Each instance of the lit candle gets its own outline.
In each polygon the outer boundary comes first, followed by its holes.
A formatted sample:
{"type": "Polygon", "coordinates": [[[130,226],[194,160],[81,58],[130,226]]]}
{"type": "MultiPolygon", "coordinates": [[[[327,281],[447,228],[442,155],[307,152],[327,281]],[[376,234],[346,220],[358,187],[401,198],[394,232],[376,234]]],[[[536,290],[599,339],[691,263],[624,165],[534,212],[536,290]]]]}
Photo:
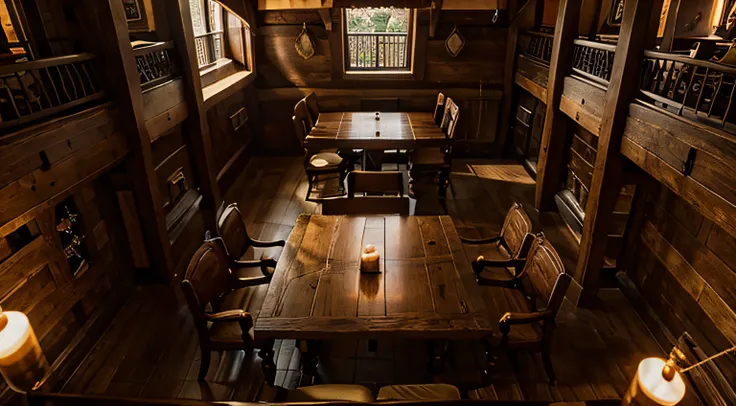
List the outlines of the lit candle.
{"type": "Polygon", "coordinates": [[[17,392],[24,393],[34,388],[38,382],[42,381],[49,368],[48,364],[28,319],[23,313],[14,311],[4,312],[0,308],[0,372],[10,387],[17,392]]]}
{"type": "Polygon", "coordinates": [[[379,263],[380,256],[376,249],[374,245],[369,244],[365,246],[361,255],[361,272],[380,272],[379,263]]]}
{"type": "Polygon", "coordinates": [[[656,405],[671,406],[678,404],[683,398],[685,393],[685,385],[681,375],[673,366],[667,364],[664,359],[652,357],[642,360],[639,364],[636,375],[633,380],[629,389],[622,400],[622,405],[627,406],[631,405],[654,406],[656,405]]]}

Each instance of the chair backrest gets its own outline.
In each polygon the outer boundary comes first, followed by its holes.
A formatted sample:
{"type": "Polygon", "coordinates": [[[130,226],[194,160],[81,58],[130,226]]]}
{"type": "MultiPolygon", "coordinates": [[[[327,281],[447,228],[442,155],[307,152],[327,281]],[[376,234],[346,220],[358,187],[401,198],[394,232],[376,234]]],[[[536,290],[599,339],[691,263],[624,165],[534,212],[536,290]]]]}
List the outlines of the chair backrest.
{"type": "MultiPolygon", "coordinates": [[[[445,114],[447,117],[446,127],[443,127],[448,138],[453,139],[456,126],[459,119],[459,108],[449,96],[446,100],[445,114]]],[[[445,120],[443,118],[443,124],[445,124],[445,120]]]]}
{"type": "Polygon", "coordinates": [[[240,259],[247,251],[251,245],[251,239],[247,232],[244,219],[236,203],[229,204],[225,208],[224,203],[218,211],[217,224],[216,224],[218,235],[222,240],[227,251],[230,260],[235,260],[240,259]]]}
{"type": "Polygon", "coordinates": [[[509,210],[505,219],[500,233],[501,239],[501,243],[512,258],[518,258],[523,251],[523,244],[528,240],[527,236],[532,232],[532,222],[520,203],[515,202],[509,210]]]}
{"type": "Polygon", "coordinates": [[[437,99],[436,105],[433,117],[434,122],[437,126],[441,126],[444,115],[445,105],[445,97],[443,93],[439,93],[437,99]]]}
{"type": "Polygon", "coordinates": [[[536,302],[544,305],[544,310],[550,310],[555,316],[561,305],[571,280],[570,276],[566,273],[564,265],[555,249],[541,232],[535,236],[521,276],[525,293],[536,302]]]}
{"type": "Polygon", "coordinates": [[[194,315],[196,319],[201,319],[206,305],[230,290],[232,277],[225,251],[220,239],[211,239],[204,242],[194,254],[190,261],[181,284],[189,309],[194,315]]]}
{"type": "Polygon", "coordinates": [[[410,214],[410,200],[408,196],[360,196],[351,199],[346,197],[327,199],[323,200],[321,206],[322,214],[327,215],[382,215],[395,214],[407,216],[410,214]]]}
{"type": "Polygon", "coordinates": [[[348,189],[348,197],[353,198],[355,193],[378,194],[390,194],[403,196],[404,190],[403,173],[400,171],[352,171],[347,175],[348,189]]]}
{"type": "Polygon", "coordinates": [[[306,137],[310,132],[313,126],[306,103],[302,98],[295,106],[294,111],[294,115],[292,118],[297,135],[302,143],[306,137]]]}
{"type": "Polygon", "coordinates": [[[312,123],[312,126],[316,125],[319,117],[319,111],[316,94],[312,92],[304,98],[305,103],[312,123]]]}
{"type": "Polygon", "coordinates": [[[349,215],[393,214],[410,215],[410,199],[404,196],[404,190],[403,173],[399,171],[352,171],[347,175],[348,189],[348,197],[327,199],[322,202],[322,214],[329,215],[336,215],[340,214],[349,215]],[[354,196],[363,192],[367,196],[354,196]]]}

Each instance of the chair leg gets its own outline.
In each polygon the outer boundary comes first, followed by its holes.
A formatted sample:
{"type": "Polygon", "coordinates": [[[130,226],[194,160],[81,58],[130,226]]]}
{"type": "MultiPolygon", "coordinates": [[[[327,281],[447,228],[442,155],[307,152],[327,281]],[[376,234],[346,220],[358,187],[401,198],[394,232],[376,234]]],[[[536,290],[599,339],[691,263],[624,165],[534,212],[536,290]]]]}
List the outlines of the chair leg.
{"type": "Polygon", "coordinates": [[[199,381],[204,381],[209,369],[211,361],[211,351],[209,348],[205,348],[201,347],[201,360],[199,373],[198,378],[199,381]]]}
{"type": "Polygon", "coordinates": [[[306,194],[305,201],[310,201],[310,198],[313,186],[313,176],[307,173],[308,187],[306,194]]]}
{"type": "Polygon", "coordinates": [[[551,340],[547,339],[542,341],[542,357],[544,365],[545,370],[549,379],[549,384],[554,386],[556,379],[551,359],[551,340]]]}

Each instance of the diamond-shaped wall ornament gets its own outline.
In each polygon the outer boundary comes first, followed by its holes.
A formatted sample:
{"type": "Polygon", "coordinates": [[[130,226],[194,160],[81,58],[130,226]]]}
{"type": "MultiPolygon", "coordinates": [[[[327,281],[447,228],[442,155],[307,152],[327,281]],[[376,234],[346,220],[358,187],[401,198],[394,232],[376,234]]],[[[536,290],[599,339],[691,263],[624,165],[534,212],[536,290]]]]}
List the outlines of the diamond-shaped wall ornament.
{"type": "Polygon", "coordinates": [[[447,38],[445,42],[446,48],[449,54],[453,57],[458,56],[465,44],[465,40],[457,28],[457,26],[455,26],[450,34],[447,38]]]}
{"type": "Polygon", "coordinates": [[[300,56],[306,60],[312,57],[315,53],[315,47],[314,43],[307,30],[306,23],[304,23],[302,30],[295,42],[295,48],[297,52],[300,56]]]}

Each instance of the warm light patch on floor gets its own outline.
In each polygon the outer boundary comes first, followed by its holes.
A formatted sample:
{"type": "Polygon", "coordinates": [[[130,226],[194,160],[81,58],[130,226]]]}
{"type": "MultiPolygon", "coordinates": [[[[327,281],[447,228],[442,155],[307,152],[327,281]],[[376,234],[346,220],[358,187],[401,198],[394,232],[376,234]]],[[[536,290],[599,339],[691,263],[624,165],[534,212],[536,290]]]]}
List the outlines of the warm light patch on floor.
{"type": "Polygon", "coordinates": [[[515,164],[501,165],[495,164],[493,165],[470,165],[471,170],[480,178],[485,179],[524,184],[535,184],[535,182],[521,165],[515,164]]]}

